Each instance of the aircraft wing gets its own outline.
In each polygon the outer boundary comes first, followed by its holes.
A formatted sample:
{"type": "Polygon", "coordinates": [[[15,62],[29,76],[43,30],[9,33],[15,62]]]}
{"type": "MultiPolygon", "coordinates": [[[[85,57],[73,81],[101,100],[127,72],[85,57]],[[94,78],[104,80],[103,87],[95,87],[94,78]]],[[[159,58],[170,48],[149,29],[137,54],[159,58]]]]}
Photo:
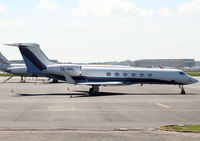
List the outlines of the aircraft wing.
{"type": "Polygon", "coordinates": [[[76,84],[76,83],[72,77],[65,71],[63,71],[64,76],[67,82],[71,84],[76,84]]]}
{"type": "Polygon", "coordinates": [[[78,85],[123,85],[123,83],[121,82],[85,82],[81,83],[78,83],[78,85]]]}

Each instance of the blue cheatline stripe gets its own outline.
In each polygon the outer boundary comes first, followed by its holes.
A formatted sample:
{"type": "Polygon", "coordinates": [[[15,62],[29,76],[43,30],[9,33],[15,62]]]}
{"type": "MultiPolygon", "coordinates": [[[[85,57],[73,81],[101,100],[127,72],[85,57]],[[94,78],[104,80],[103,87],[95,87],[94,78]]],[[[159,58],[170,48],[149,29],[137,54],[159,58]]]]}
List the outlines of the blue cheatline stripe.
{"type": "Polygon", "coordinates": [[[79,83],[84,82],[121,82],[125,84],[129,84],[144,83],[160,84],[172,84],[176,85],[183,84],[178,82],[172,81],[174,82],[170,81],[156,79],[140,78],[123,78],[107,77],[93,77],[77,76],[79,77],[74,77],[72,78],[76,80],[75,81],[79,83]]]}
{"type": "Polygon", "coordinates": [[[39,70],[43,70],[47,68],[37,57],[33,54],[30,50],[23,46],[21,47],[19,46],[20,51],[22,54],[23,55],[33,63],[33,65],[35,65],[39,70]]]}
{"type": "Polygon", "coordinates": [[[0,63],[4,64],[8,64],[10,63],[6,63],[4,60],[0,59],[0,63]]]}

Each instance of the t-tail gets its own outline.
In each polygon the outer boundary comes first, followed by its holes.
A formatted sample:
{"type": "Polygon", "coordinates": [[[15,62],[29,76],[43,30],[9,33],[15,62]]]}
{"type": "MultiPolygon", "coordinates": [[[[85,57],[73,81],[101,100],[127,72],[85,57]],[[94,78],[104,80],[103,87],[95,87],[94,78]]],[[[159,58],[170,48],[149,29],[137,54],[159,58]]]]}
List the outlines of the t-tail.
{"type": "Polygon", "coordinates": [[[7,70],[10,66],[10,62],[3,56],[1,52],[0,53],[0,70],[3,71],[7,71],[7,70]]]}
{"type": "Polygon", "coordinates": [[[31,73],[41,73],[43,70],[48,69],[46,68],[50,65],[56,64],[52,62],[51,62],[42,51],[40,48],[39,44],[31,43],[17,43],[15,44],[7,44],[5,45],[14,46],[18,46],[23,58],[27,68],[27,71],[31,73]]]}
{"type": "Polygon", "coordinates": [[[0,53],[0,63],[2,64],[6,64],[4,65],[8,64],[7,65],[11,63],[5,58],[1,52],[0,53]]]}

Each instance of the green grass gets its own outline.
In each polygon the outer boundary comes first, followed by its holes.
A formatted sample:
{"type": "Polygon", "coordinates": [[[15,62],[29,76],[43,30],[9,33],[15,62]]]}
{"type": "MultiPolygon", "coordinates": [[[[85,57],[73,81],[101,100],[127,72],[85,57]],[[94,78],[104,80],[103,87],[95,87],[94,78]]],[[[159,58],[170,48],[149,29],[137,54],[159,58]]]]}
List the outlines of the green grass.
{"type": "Polygon", "coordinates": [[[5,77],[14,76],[12,74],[2,73],[0,73],[0,77],[5,77]]]}
{"type": "Polygon", "coordinates": [[[188,75],[193,76],[200,76],[200,71],[185,71],[188,75]]]}
{"type": "Polygon", "coordinates": [[[196,132],[200,133],[200,125],[190,125],[184,124],[186,125],[173,125],[161,126],[160,129],[168,131],[178,131],[181,132],[179,131],[186,132],[196,132]]]}

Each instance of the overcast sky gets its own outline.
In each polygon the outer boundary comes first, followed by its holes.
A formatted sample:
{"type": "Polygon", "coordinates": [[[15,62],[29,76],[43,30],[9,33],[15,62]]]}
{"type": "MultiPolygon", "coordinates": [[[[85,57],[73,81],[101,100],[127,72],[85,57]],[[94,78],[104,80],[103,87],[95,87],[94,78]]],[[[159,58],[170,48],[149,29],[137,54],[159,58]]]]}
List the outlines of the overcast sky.
{"type": "MultiPolygon", "coordinates": [[[[0,0],[0,44],[22,42],[28,42],[39,43],[45,54],[51,59],[57,59],[62,62],[90,62],[119,61],[129,59],[133,60],[138,59],[159,58],[163,59],[170,58],[193,58],[199,61],[200,51],[200,0],[0,0]]],[[[17,48],[0,45],[0,50],[9,60],[22,58],[17,48]]]]}

